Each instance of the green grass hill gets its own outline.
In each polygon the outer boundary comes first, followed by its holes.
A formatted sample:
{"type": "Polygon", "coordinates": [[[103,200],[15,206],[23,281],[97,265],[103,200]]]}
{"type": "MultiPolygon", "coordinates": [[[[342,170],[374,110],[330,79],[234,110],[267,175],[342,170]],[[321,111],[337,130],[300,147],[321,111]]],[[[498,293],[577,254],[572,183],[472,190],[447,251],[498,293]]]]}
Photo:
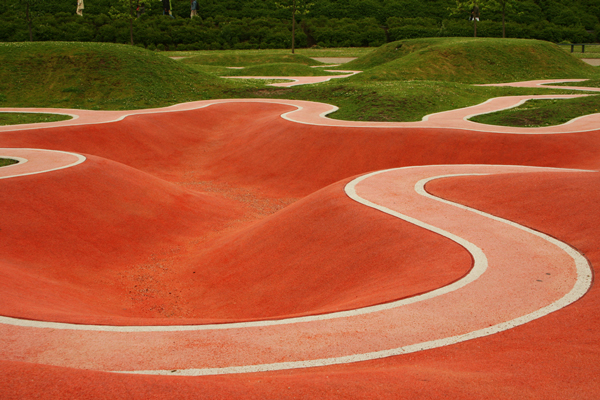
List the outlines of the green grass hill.
{"type": "MultiPolygon", "coordinates": [[[[412,121],[421,119],[426,114],[473,105],[493,97],[522,94],[548,94],[568,91],[534,88],[484,87],[470,84],[546,78],[600,78],[600,70],[582,63],[550,43],[527,40],[497,39],[466,39],[444,38],[409,40],[387,44],[352,63],[344,64],[340,69],[355,69],[365,71],[353,77],[320,84],[281,89],[267,86],[265,81],[252,79],[220,79],[223,74],[283,76],[323,74],[322,68],[311,68],[306,64],[271,58],[272,54],[257,50],[245,52],[219,51],[209,54],[214,60],[242,54],[238,61],[246,67],[241,70],[231,70],[221,66],[171,60],[164,52],[155,52],[127,45],[64,42],[0,43],[0,107],[50,107],[115,110],[160,107],[188,101],[219,98],[275,98],[319,101],[336,105],[341,109],[332,116],[339,119],[373,121],[412,121]],[[255,64],[256,58],[263,63],[255,64]]],[[[27,119],[17,123],[35,122],[29,114],[27,119]]]]}
{"type": "Polygon", "coordinates": [[[220,91],[224,82],[213,76],[199,72],[160,54],[131,46],[101,43],[36,42],[32,43],[0,43],[0,107],[5,106],[75,107],[89,109],[128,109],[152,107],[186,101],[208,98],[211,91],[220,91]]]}
{"type": "Polygon", "coordinates": [[[345,65],[344,68],[366,70],[352,79],[364,81],[375,80],[383,81],[396,80],[421,80],[469,83],[495,83],[538,79],[563,78],[590,78],[598,75],[597,69],[579,60],[552,43],[537,40],[482,38],[430,38],[399,41],[387,44],[367,55],[345,65]]]}

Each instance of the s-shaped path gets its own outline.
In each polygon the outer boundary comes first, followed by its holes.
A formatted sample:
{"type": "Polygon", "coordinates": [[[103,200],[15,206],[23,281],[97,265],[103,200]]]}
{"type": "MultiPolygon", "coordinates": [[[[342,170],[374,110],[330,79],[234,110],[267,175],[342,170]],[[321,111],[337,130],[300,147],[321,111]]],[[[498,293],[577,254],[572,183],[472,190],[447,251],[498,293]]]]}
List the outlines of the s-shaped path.
{"type": "Polygon", "coordinates": [[[330,365],[380,358],[448,345],[500,332],[541,317],[570,304],[585,294],[591,283],[591,269],[584,257],[571,247],[544,234],[493,216],[431,196],[425,189],[428,181],[446,176],[542,172],[567,173],[575,170],[513,166],[473,165],[443,165],[439,166],[409,167],[376,172],[359,177],[348,184],[345,190],[349,197],[363,204],[445,236],[465,247],[473,255],[474,263],[471,273],[456,282],[428,293],[390,303],[342,312],[288,319],[214,325],[185,326],[106,326],[65,324],[0,317],[0,333],[3,359],[86,369],[151,374],[206,375],[262,371],[330,365]]]}

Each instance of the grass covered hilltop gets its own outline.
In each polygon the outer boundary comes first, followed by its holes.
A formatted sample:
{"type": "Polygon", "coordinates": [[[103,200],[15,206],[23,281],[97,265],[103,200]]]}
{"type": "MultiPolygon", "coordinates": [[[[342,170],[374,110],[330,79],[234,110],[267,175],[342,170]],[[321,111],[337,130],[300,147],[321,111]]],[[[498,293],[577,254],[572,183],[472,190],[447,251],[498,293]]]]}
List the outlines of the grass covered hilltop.
{"type": "MultiPolygon", "coordinates": [[[[189,101],[219,98],[286,98],[318,101],[333,104],[341,108],[331,117],[341,119],[379,121],[415,121],[430,113],[474,105],[492,97],[522,94],[571,93],[567,90],[529,89],[472,86],[476,84],[552,78],[577,78],[600,79],[599,69],[586,64],[549,42],[515,39],[435,38],[406,40],[386,44],[372,51],[347,50],[361,57],[337,68],[364,71],[352,77],[319,84],[282,89],[268,86],[261,80],[221,79],[225,75],[290,75],[327,74],[320,68],[310,68],[321,64],[311,58],[333,54],[331,50],[300,49],[294,57],[282,50],[257,50],[186,52],[183,60],[174,60],[160,53],[126,45],[64,42],[0,43],[0,107],[50,107],[116,110],[158,107],[189,101]],[[245,67],[237,70],[225,67],[245,67]]],[[[336,51],[337,56],[345,55],[336,51]]]]}

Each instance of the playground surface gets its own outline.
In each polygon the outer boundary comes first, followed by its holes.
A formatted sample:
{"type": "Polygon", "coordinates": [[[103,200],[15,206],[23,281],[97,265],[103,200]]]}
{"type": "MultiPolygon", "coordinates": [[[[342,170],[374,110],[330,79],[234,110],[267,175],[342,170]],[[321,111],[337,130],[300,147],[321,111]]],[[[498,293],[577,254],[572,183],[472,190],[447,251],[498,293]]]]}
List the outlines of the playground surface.
{"type": "MultiPolygon", "coordinates": [[[[595,399],[600,392],[600,341],[598,337],[600,294],[592,281],[600,259],[600,134],[600,114],[587,115],[560,126],[532,128],[490,126],[467,121],[470,116],[513,107],[531,98],[570,98],[578,95],[500,97],[473,107],[429,115],[417,122],[399,123],[357,122],[328,119],[335,106],[305,101],[259,99],[198,101],[159,109],[116,111],[2,108],[2,112],[43,112],[73,115],[73,120],[0,127],[0,157],[20,161],[0,169],[0,300],[0,392],[3,398],[246,398],[269,399],[304,398],[595,399]]],[[[521,87],[553,84],[557,80],[514,83],[521,87]]]]}

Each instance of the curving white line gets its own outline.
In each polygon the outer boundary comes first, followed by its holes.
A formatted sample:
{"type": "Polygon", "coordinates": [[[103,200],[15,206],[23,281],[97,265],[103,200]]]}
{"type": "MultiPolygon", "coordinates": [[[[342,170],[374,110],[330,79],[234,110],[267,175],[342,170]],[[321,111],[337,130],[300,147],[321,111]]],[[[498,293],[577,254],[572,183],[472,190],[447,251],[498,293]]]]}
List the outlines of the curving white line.
{"type": "MultiPolygon", "coordinates": [[[[462,120],[487,126],[488,125],[472,121],[468,121],[472,118],[477,116],[489,114],[512,109],[520,106],[531,100],[556,100],[565,99],[564,95],[557,95],[555,96],[549,95],[542,98],[526,98],[514,104],[501,109],[482,112],[480,112],[464,116],[462,120]]],[[[570,120],[563,124],[555,125],[551,125],[557,127],[561,127],[569,124],[576,120],[577,120],[588,115],[584,115],[570,120]]],[[[496,98],[492,98],[481,104],[480,105],[472,106],[473,108],[493,102],[496,98]]],[[[582,95],[576,97],[583,97],[592,96],[594,95],[582,95]]],[[[423,117],[425,118],[429,116],[423,117]]]]}
{"type": "MultiPolygon", "coordinates": [[[[524,99],[567,98],[574,98],[590,95],[530,95],[501,97],[490,99],[478,105],[426,115],[421,121],[411,122],[362,122],[331,119],[325,116],[339,110],[336,106],[324,103],[296,100],[262,99],[231,99],[198,101],[180,104],[158,109],[115,111],[66,110],[56,109],[35,109],[35,112],[55,113],[78,112],[79,121],[75,122],[71,120],[46,123],[0,126],[0,133],[39,129],[100,124],[118,122],[128,117],[149,114],[155,114],[196,110],[214,105],[232,103],[257,103],[278,104],[295,107],[295,110],[282,114],[282,118],[291,122],[315,126],[354,128],[430,128],[442,130],[451,129],[468,130],[474,132],[530,135],[539,134],[557,134],[598,131],[598,127],[600,123],[600,114],[591,114],[576,118],[567,124],[544,127],[530,127],[524,128],[488,125],[465,120],[465,116],[471,117],[477,115],[498,111],[512,107],[524,99]],[[508,102],[511,104],[501,105],[508,102]]],[[[19,109],[3,109],[4,112],[22,112],[29,109],[19,109]]]]}
{"type": "Polygon", "coordinates": [[[80,154],[64,151],[40,149],[22,148],[0,148],[0,158],[8,158],[18,160],[19,162],[2,168],[0,171],[0,179],[5,179],[23,176],[34,175],[73,167],[82,163],[86,160],[86,157],[80,154]],[[69,156],[69,160],[49,160],[53,155],[65,156],[69,156]],[[18,167],[8,171],[14,173],[5,174],[7,167],[18,167]],[[31,163],[39,161],[40,166],[32,166],[31,163]],[[71,161],[72,157],[75,160],[71,161]],[[24,172],[19,170],[26,170],[24,172]]]}
{"type": "MultiPolygon", "coordinates": [[[[510,96],[493,98],[474,106],[440,112],[424,116],[420,122],[363,122],[328,119],[327,115],[338,110],[338,107],[329,104],[297,100],[261,99],[225,99],[198,101],[177,104],[162,108],[122,111],[99,111],[46,108],[2,108],[0,112],[17,112],[59,114],[72,116],[73,120],[43,123],[0,126],[0,132],[5,132],[117,122],[130,116],[195,110],[214,105],[230,103],[261,103],[280,104],[295,107],[295,111],[284,113],[281,117],[292,122],[319,126],[369,128],[413,128],[462,129],[476,132],[512,134],[555,134],[597,131],[600,123],[600,114],[591,114],[576,118],[563,125],[544,127],[517,128],[482,124],[467,120],[471,117],[514,107],[524,100],[551,98],[573,98],[589,95],[530,95],[526,96],[510,96]]],[[[581,80],[563,80],[554,80],[518,82],[477,86],[551,87],[546,85],[550,83],[581,80]]],[[[600,90],[600,88],[556,87],[561,89],[600,90]]],[[[308,79],[313,77],[282,77],[288,80],[308,79]]],[[[333,75],[329,79],[343,77],[346,75],[333,75]]],[[[281,77],[253,77],[273,79],[281,77]]]]}
{"type": "Polygon", "coordinates": [[[64,323],[32,320],[0,316],[0,324],[5,324],[25,327],[48,328],[54,329],[115,332],[163,332],[186,331],[221,330],[255,327],[261,327],[292,324],[317,321],[322,321],[374,313],[399,307],[431,299],[464,287],[479,278],[486,270],[488,265],[486,256],[480,248],[466,240],[458,236],[409,216],[371,202],[358,196],[355,191],[356,185],[362,181],[378,174],[403,169],[420,167],[404,167],[370,173],[357,178],[346,185],[345,192],[353,200],[443,236],[455,242],[465,248],[471,255],[474,261],[471,270],[465,276],[449,285],[415,296],[391,302],[344,311],[299,317],[244,322],[196,325],[158,325],[120,326],[64,323]]]}
{"type": "MultiPolygon", "coordinates": [[[[112,327],[88,325],[61,324],[2,318],[3,322],[20,326],[33,328],[34,335],[42,334],[37,328],[45,328],[43,334],[53,338],[49,342],[63,346],[70,346],[70,340],[84,341],[95,340],[109,344],[106,351],[113,346],[112,340],[127,340],[128,336],[114,336],[121,332],[135,332],[135,336],[140,343],[136,342],[135,347],[140,347],[144,354],[160,349],[165,344],[177,340],[191,341],[197,343],[222,343],[225,347],[230,342],[243,347],[244,340],[255,340],[259,350],[263,341],[267,340],[266,346],[278,346],[270,342],[278,343],[283,340],[292,349],[300,344],[296,335],[319,332],[318,336],[326,337],[331,333],[341,335],[341,340],[350,333],[364,328],[363,324],[368,320],[370,325],[383,318],[391,318],[388,323],[394,324],[398,315],[405,315],[401,311],[408,306],[412,307],[425,300],[437,300],[438,305],[449,301],[447,297],[435,299],[443,295],[457,300],[465,289],[472,287],[485,272],[487,265],[486,257],[479,247],[464,239],[413,217],[398,212],[380,204],[376,204],[357,193],[357,186],[374,178],[405,171],[412,176],[420,176],[435,171],[445,170],[451,172],[444,175],[434,174],[435,176],[419,180],[413,187],[417,194],[439,203],[449,205],[482,216],[536,236],[565,252],[574,261],[575,271],[574,285],[560,292],[560,298],[524,315],[520,315],[521,310],[530,310],[519,306],[512,312],[515,317],[507,321],[498,316],[491,319],[501,321],[485,328],[468,331],[473,325],[465,320],[467,331],[460,334],[417,342],[409,342],[405,345],[381,349],[380,338],[375,342],[376,351],[363,351],[373,347],[361,340],[351,343],[358,349],[363,349],[353,354],[343,354],[348,351],[311,351],[312,346],[297,351],[296,360],[260,364],[250,361],[267,350],[260,350],[248,359],[244,355],[241,359],[246,360],[249,364],[222,366],[228,361],[211,361],[215,367],[207,365],[203,368],[188,368],[152,369],[136,368],[128,371],[118,370],[122,372],[150,374],[193,375],[221,374],[264,371],[321,366],[376,359],[452,344],[496,333],[528,322],[541,317],[572,303],[584,295],[591,285],[591,268],[583,256],[569,246],[549,236],[522,226],[513,222],[432,196],[425,191],[425,184],[432,179],[451,176],[477,175],[495,173],[528,172],[541,172],[554,171],[558,172],[581,171],[538,167],[454,165],[452,166],[436,166],[408,167],[375,172],[355,179],[346,186],[346,191],[351,198],[363,204],[411,222],[457,241],[468,249],[473,255],[476,265],[468,276],[459,281],[447,286],[419,296],[387,304],[330,314],[280,320],[216,325],[141,327],[112,327]],[[178,331],[198,331],[192,336],[184,336],[178,331]],[[271,329],[263,331],[261,327],[272,326],[279,333],[272,333],[271,329]],[[84,336],[85,332],[71,333],[71,331],[93,331],[84,336]],[[319,358],[319,354],[339,355],[319,358]],[[272,336],[282,334],[282,340],[272,336]],[[104,335],[97,338],[89,335],[104,335]],[[266,339],[260,338],[264,334],[266,339]],[[147,336],[151,334],[160,336],[147,336]]],[[[27,337],[28,329],[20,333],[12,328],[8,330],[4,329],[5,334],[10,333],[15,338],[21,338],[21,347],[44,346],[43,354],[49,352],[44,344],[40,344],[27,337]]],[[[189,353],[181,353],[191,360],[187,363],[193,363],[196,355],[201,356],[202,350],[193,346],[188,349],[189,353]]],[[[119,365],[111,361],[116,355],[107,354],[102,356],[103,360],[100,365],[119,365]]],[[[78,364],[68,364],[74,362],[69,355],[65,366],[85,368],[78,364]]],[[[233,353],[225,356],[225,360],[238,357],[236,350],[232,348],[233,353]]],[[[401,335],[396,337],[391,343],[405,342],[401,335]]],[[[118,371],[113,367],[94,367],[110,371],[118,371]]],[[[93,361],[86,361],[94,365],[99,355],[95,353],[93,361]]],[[[424,305],[419,308],[409,308],[413,310],[425,310],[424,305]]],[[[36,353],[32,349],[24,350],[28,354],[36,353]]],[[[65,347],[59,347],[56,351],[66,351],[65,347]]],[[[89,343],[94,349],[99,344],[89,343]]],[[[472,295],[478,291],[466,290],[472,295]]],[[[374,333],[367,330],[368,337],[374,333]]],[[[442,335],[452,331],[443,330],[442,335]]],[[[483,286],[491,284],[487,277],[487,283],[483,286]]],[[[463,301],[471,301],[469,296],[463,301]]],[[[129,347],[133,344],[125,341],[129,347]]],[[[146,365],[143,361],[140,365],[146,365]]]]}
{"type": "Polygon", "coordinates": [[[553,84],[562,83],[574,83],[586,81],[590,79],[548,79],[544,80],[536,80],[516,82],[512,82],[493,84],[479,84],[473,86],[484,86],[507,87],[532,88],[543,88],[563,90],[570,90],[587,91],[596,92],[600,91],[600,88],[596,87],[574,86],[552,86],[553,84]]]}
{"type": "MultiPolygon", "coordinates": [[[[577,274],[577,279],[572,289],[564,296],[558,300],[544,307],[526,315],[483,329],[476,330],[468,333],[391,349],[348,356],[301,361],[218,368],[207,368],[168,370],[112,371],[121,373],[163,375],[196,376],[240,373],[263,372],[278,370],[317,367],[372,360],[405,354],[454,344],[498,333],[527,323],[556,311],[580,299],[591,287],[592,277],[591,267],[586,259],[576,250],[567,244],[550,236],[505,219],[453,202],[432,195],[425,190],[426,183],[436,179],[461,176],[488,175],[488,173],[461,173],[443,175],[426,178],[419,181],[415,184],[415,191],[422,196],[475,213],[506,224],[541,238],[553,244],[568,254],[575,262],[577,274]]],[[[455,241],[456,237],[444,231],[369,201],[356,194],[355,188],[357,184],[370,177],[399,169],[392,169],[376,172],[362,176],[349,183],[346,187],[346,194],[357,202],[436,232],[455,241]]],[[[479,248],[459,237],[458,243],[466,247],[476,260],[487,265],[486,257],[479,248]]],[[[433,292],[439,291],[438,295],[457,290],[450,285],[433,292]]],[[[485,269],[475,273],[473,280],[483,273],[485,269]]]]}

